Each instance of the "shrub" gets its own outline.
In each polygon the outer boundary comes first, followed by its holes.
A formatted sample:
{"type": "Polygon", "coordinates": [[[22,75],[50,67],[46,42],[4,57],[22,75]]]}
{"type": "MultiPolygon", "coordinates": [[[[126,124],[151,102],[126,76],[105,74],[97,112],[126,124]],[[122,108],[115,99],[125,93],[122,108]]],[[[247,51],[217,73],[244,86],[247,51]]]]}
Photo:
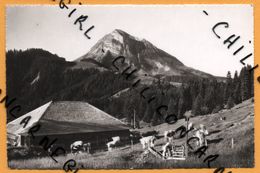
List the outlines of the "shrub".
{"type": "Polygon", "coordinates": [[[201,114],[204,115],[209,113],[209,108],[207,106],[203,106],[202,108],[201,106],[201,114]]]}
{"type": "Polygon", "coordinates": [[[221,109],[221,106],[219,105],[217,105],[212,111],[213,115],[214,113],[218,113],[221,109]]]}

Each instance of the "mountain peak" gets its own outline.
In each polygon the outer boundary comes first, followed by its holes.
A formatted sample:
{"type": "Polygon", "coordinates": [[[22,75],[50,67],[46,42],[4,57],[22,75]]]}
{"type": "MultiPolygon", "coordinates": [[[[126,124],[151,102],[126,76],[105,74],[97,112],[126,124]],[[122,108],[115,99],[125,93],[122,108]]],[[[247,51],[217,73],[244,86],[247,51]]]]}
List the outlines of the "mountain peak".
{"type": "Polygon", "coordinates": [[[182,76],[183,74],[188,75],[193,75],[190,73],[194,73],[197,71],[192,71],[183,64],[183,63],[173,56],[158,48],[151,43],[145,39],[140,39],[131,35],[124,31],[120,29],[115,29],[110,33],[106,35],[95,44],[88,53],[79,58],[77,61],[85,61],[91,59],[111,69],[111,64],[115,57],[122,56],[126,57],[127,63],[131,63],[133,65],[139,70],[147,74],[153,75],[182,76]]]}
{"type": "Polygon", "coordinates": [[[130,35],[124,31],[119,29],[115,29],[115,31],[114,29],[112,33],[117,33],[123,35],[130,35]]]}
{"type": "Polygon", "coordinates": [[[125,40],[129,40],[130,39],[140,41],[140,39],[131,35],[128,33],[120,29],[116,29],[114,30],[109,34],[108,35],[108,36],[112,36],[113,37],[117,40],[119,41],[123,44],[125,43],[123,43],[125,40]]]}

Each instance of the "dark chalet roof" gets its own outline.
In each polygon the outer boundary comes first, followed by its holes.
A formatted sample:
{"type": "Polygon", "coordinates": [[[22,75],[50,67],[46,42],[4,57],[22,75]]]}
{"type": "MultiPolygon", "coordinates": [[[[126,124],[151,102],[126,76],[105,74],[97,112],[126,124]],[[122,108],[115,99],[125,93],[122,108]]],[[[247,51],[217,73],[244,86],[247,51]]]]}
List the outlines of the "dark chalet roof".
{"type": "Polygon", "coordinates": [[[41,124],[40,130],[33,134],[36,136],[41,135],[71,134],[90,133],[97,132],[120,131],[130,130],[124,123],[108,114],[89,104],[85,102],[73,101],[62,101],[58,102],[50,102],[34,110],[11,122],[7,124],[8,133],[13,134],[21,134],[26,135],[29,129],[36,124],[41,124]],[[21,120],[27,116],[31,116],[32,122],[28,123],[28,127],[24,128],[20,124],[21,120]]]}

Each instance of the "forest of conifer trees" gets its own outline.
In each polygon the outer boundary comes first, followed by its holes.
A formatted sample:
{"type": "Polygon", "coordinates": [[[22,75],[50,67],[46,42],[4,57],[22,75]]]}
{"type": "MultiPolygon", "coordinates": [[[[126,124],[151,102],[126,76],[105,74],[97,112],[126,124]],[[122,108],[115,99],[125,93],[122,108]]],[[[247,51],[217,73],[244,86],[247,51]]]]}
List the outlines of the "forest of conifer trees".
{"type": "MultiPolygon", "coordinates": [[[[191,80],[181,85],[181,87],[175,87],[165,83],[163,84],[157,81],[153,83],[154,92],[151,92],[151,96],[156,94],[157,96],[156,102],[159,103],[168,105],[168,113],[174,113],[179,119],[184,118],[185,112],[190,112],[192,116],[202,115],[219,112],[222,109],[230,109],[235,105],[254,96],[253,79],[253,74],[248,71],[252,67],[248,65],[242,68],[239,73],[236,70],[232,78],[230,70],[228,71],[225,82],[219,82],[215,79],[209,79],[191,80]]],[[[133,114],[135,113],[136,124],[138,124],[141,120],[152,125],[163,123],[163,119],[157,114],[154,106],[155,104],[149,104],[140,97],[136,91],[133,91],[129,94],[127,96],[113,100],[109,104],[108,109],[103,108],[108,112],[121,118],[125,116],[127,117],[127,122],[133,122],[133,114]],[[124,104],[120,107],[117,106],[119,103],[118,99],[124,104]],[[111,110],[112,107],[118,109],[111,110]]]]}
{"type": "MultiPolygon", "coordinates": [[[[168,105],[168,110],[163,114],[175,114],[179,119],[184,117],[185,113],[189,111],[194,116],[214,113],[224,108],[228,109],[237,104],[254,96],[253,77],[253,73],[250,73],[251,66],[244,66],[239,72],[235,71],[233,75],[229,71],[225,79],[220,81],[216,78],[186,78],[182,80],[182,78],[172,76],[167,78],[157,77],[153,77],[154,81],[149,85],[150,91],[146,93],[146,97],[150,98],[156,95],[156,99],[150,103],[141,96],[139,91],[144,88],[149,84],[142,84],[137,88],[133,88],[130,82],[125,80],[121,75],[109,70],[105,70],[101,71],[94,68],[84,69],[70,69],[76,63],[72,62],[67,62],[62,58],[40,49],[31,49],[24,51],[8,51],[6,55],[7,57],[7,94],[12,98],[17,98],[19,103],[22,107],[21,111],[17,113],[20,116],[38,107],[51,100],[56,101],[82,101],[87,102],[108,113],[117,118],[122,119],[129,123],[133,122],[134,113],[137,126],[140,121],[149,123],[152,125],[163,123],[164,119],[156,111],[157,105],[168,105]],[[176,78],[180,85],[172,85],[171,82],[176,78]],[[39,81],[33,84],[31,83],[39,74],[39,81]],[[124,90],[127,90],[117,97],[113,96],[124,90]]],[[[8,122],[14,118],[9,115],[8,122]]]]}

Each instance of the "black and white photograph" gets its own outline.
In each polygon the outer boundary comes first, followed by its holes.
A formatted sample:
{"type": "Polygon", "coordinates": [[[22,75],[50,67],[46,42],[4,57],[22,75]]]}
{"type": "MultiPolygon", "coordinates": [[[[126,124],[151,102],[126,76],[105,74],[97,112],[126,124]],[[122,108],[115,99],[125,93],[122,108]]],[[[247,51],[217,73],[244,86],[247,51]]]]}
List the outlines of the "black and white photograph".
{"type": "Polygon", "coordinates": [[[68,171],[90,169],[148,169],[215,168],[219,170],[226,168],[251,168],[255,167],[254,120],[254,46],[254,13],[253,6],[249,4],[218,4],[146,5],[103,5],[71,4],[61,1],[53,5],[6,5],[6,95],[1,102],[6,101],[7,119],[6,123],[8,167],[12,169],[55,169],[68,171]]]}

